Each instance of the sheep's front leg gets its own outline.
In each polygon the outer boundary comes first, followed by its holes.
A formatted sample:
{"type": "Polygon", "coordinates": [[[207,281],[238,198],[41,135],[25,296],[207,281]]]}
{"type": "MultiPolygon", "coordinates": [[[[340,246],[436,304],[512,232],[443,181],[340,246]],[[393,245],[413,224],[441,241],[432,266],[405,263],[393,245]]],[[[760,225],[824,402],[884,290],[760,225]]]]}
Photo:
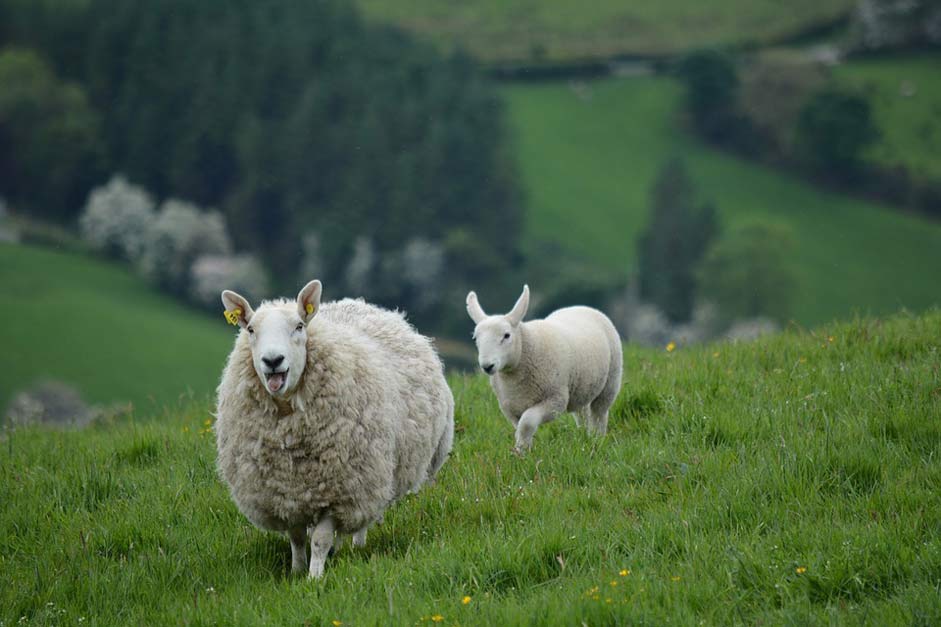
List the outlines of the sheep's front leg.
{"type": "Polygon", "coordinates": [[[301,526],[289,530],[288,535],[291,543],[292,561],[291,573],[296,573],[303,572],[307,567],[308,563],[307,559],[306,546],[307,538],[306,527],[301,526]]]}
{"type": "Polygon", "coordinates": [[[365,525],[364,527],[355,532],[352,537],[352,542],[354,547],[360,548],[365,546],[367,537],[367,528],[365,525]]]}
{"type": "Polygon", "coordinates": [[[553,402],[547,402],[531,407],[523,412],[516,429],[516,442],[514,451],[520,454],[524,453],[530,449],[532,445],[532,440],[536,431],[541,424],[554,420],[562,410],[558,408],[558,404],[553,402]]]}
{"type": "Polygon", "coordinates": [[[332,547],[334,541],[335,523],[331,516],[324,516],[310,532],[311,548],[311,554],[309,570],[309,578],[314,579],[319,578],[323,575],[325,562],[332,547]]]}

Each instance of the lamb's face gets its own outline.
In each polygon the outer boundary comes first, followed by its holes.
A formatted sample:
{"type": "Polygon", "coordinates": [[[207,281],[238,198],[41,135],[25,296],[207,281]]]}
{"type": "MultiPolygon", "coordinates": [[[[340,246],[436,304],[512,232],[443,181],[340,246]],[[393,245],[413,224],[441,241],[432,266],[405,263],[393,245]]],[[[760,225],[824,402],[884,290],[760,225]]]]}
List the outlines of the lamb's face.
{"type": "Polygon", "coordinates": [[[277,307],[261,307],[254,315],[246,328],[249,338],[255,370],[266,389],[272,396],[281,398],[290,396],[296,387],[306,365],[307,353],[307,331],[305,323],[293,308],[277,307]]]}
{"type": "Polygon", "coordinates": [[[468,314],[475,323],[474,339],[478,350],[478,362],[483,371],[488,375],[514,368],[519,362],[522,349],[522,339],[519,331],[529,303],[529,287],[524,285],[522,293],[511,311],[505,315],[488,316],[480,306],[475,292],[469,292],[466,301],[468,314]]]}
{"type": "Polygon", "coordinates": [[[475,326],[474,337],[478,352],[478,362],[481,368],[486,374],[491,375],[515,367],[519,360],[521,341],[519,334],[519,326],[514,324],[504,316],[489,316],[475,326]]]}

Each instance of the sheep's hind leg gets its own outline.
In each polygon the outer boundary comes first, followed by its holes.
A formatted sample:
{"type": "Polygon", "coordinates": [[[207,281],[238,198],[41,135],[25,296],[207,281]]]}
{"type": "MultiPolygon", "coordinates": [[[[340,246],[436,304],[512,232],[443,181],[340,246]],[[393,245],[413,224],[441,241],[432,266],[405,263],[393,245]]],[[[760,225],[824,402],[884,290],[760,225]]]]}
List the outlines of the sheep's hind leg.
{"type": "Polygon", "coordinates": [[[308,567],[306,548],[307,537],[306,528],[302,526],[290,529],[287,534],[291,542],[292,562],[291,572],[296,573],[302,572],[308,567]]]}
{"type": "Polygon", "coordinates": [[[335,528],[335,524],[333,520],[330,516],[324,516],[310,532],[311,546],[311,554],[309,570],[309,578],[314,579],[319,578],[323,575],[325,562],[334,543],[335,528]]]}

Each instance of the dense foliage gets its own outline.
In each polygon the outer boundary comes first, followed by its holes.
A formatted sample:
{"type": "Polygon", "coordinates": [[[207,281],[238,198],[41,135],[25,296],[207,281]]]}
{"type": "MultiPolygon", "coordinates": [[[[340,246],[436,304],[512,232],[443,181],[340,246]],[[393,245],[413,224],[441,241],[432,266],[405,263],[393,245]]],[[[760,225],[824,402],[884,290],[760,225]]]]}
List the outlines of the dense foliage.
{"type": "MultiPolygon", "coordinates": [[[[516,263],[522,204],[505,138],[500,99],[470,58],[457,52],[446,57],[394,30],[362,23],[349,4],[333,1],[170,0],[166,2],[87,0],[69,11],[68,37],[52,38],[48,34],[64,28],[55,4],[3,0],[4,10],[11,19],[3,35],[10,41],[39,48],[64,75],[83,84],[103,122],[101,131],[111,166],[161,199],[172,195],[203,206],[220,207],[229,221],[238,246],[261,252],[279,288],[295,287],[305,235],[315,233],[320,243],[321,277],[342,277],[357,239],[367,237],[378,252],[403,251],[410,239],[419,237],[445,245],[455,241],[456,251],[446,251],[453,279],[474,273],[458,252],[463,238],[472,238],[478,254],[498,263],[516,263]]],[[[80,205],[63,206],[62,215],[74,214],[80,205]]]]}
{"type": "Polygon", "coordinates": [[[678,159],[672,159],[663,166],[653,186],[651,193],[650,218],[647,226],[638,239],[638,265],[640,296],[660,308],[671,321],[678,322],[689,320],[695,303],[696,289],[696,267],[719,228],[715,208],[710,204],[699,205],[695,190],[684,163],[678,159]]]}

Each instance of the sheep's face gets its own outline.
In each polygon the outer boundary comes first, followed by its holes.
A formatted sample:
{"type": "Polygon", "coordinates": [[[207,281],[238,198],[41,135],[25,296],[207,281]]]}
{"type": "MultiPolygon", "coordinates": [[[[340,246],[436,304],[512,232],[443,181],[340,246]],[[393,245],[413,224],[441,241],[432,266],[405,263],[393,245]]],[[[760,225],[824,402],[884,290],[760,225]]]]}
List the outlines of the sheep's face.
{"type": "Polygon", "coordinates": [[[322,288],[319,281],[312,281],[300,291],[294,306],[285,301],[263,305],[256,313],[244,298],[232,291],[224,291],[222,297],[227,313],[232,312],[238,324],[248,336],[255,371],[268,393],[277,398],[289,397],[295,390],[305,369],[307,358],[307,325],[319,309],[322,288]]]}
{"type": "Polygon", "coordinates": [[[469,293],[466,300],[468,314],[476,324],[473,337],[478,349],[478,362],[482,370],[489,375],[512,369],[518,364],[522,348],[522,339],[520,335],[520,326],[528,308],[529,298],[529,286],[524,286],[522,294],[510,312],[505,315],[488,316],[481,308],[474,292],[469,293]]]}
{"type": "Polygon", "coordinates": [[[259,308],[247,326],[255,371],[268,392],[275,397],[286,397],[293,393],[306,365],[307,353],[307,325],[292,308],[271,306],[259,308]]]}
{"type": "Polygon", "coordinates": [[[476,325],[473,337],[478,351],[478,362],[481,368],[486,374],[491,375],[515,367],[519,360],[521,349],[521,340],[519,332],[519,325],[514,325],[504,316],[489,316],[476,325]]]}

